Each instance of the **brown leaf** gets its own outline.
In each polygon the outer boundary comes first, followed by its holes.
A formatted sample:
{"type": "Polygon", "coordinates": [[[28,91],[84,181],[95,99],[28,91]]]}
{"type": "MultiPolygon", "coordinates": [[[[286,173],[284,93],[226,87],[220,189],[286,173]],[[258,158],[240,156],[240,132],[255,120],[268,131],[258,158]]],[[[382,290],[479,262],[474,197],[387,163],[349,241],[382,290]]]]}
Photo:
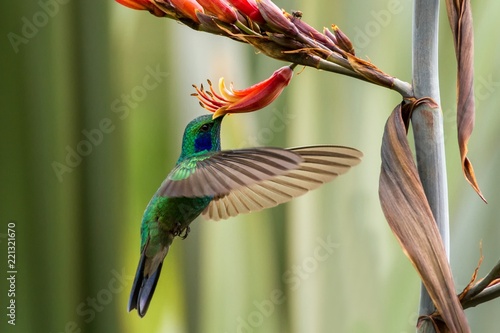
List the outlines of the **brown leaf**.
{"type": "Polygon", "coordinates": [[[462,165],[464,176],[485,203],[487,201],[482,194],[476,179],[472,164],[467,156],[468,148],[467,149],[468,142],[473,130],[475,114],[474,89],[473,85],[474,73],[473,65],[474,61],[474,45],[473,24],[471,8],[469,0],[446,0],[446,4],[448,16],[453,36],[458,69],[457,74],[457,119],[458,139],[462,165]]]}
{"type": "Polygon", "coordinates": [[[470,332],[465,315],[455,292],[454,282],[443,244],[432,213],[426,198],[407,139],[407,126],[412,109],[421,103],[435,104],[430,99],[423,99],[404,105],[400,105],[396,107],[386,123],[382,145],[382,164],[379,188],[379,195],[383,211],[390,227],[398,240],[404,252],[412,262],[436,307],[451,332],[470,332]]]}
{"type": "Polygon", "coordinates": [[[382,86],[387,87],[392,89],[394,85],[394,78],[390,76],[383,72],[370,62],[366,61],[355,56],[349,53],[346,53],[347,59],[353,70],[362,75],[368,80],[382,86]]]}
{"type": "Polygon", "coordinates": [[[482,249],[481,251],[481,255],[479,259],[478,263],[473,273],[469,282],[464,289],[458,296],[461,301],[463,300],[463,299],[469,292],[473,287],[476,281],[480,267],[482,263],[484,258],[482,254],[482,249]]]}

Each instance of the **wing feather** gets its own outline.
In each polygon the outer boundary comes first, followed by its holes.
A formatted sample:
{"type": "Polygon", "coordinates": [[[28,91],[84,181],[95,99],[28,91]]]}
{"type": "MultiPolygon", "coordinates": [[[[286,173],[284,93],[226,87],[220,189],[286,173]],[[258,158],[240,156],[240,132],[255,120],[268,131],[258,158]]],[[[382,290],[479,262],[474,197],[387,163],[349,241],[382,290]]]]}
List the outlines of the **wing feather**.
{"type": "Polygon", "coordinates": [[[301,161],[296,167],[288,168],[286,172],[254,182],[248,182],[245,186],[236,188],[227,193],[216,195],[203,213],[204,217],[215,220],[225,219],[236,215],[260,210],[278,205],[289,201],[312,190],[346,172],[352,167],[360,163],[362,155],[360,151],[352,148],[339,146],[309,146],[293,148],[286,150],[300,155],[301,161]]]}
{"type": "Polygon", "coordinates": [[[158,195],[172,197],[189,197],[218,196],[226,194],[235,189],[248,186],[286,173],[292,169],[296,169],[303,160],[300,154],[283,148],[260,148],[223,151],[192,157],[180,162],[171,172],[158,191],[158,195]]]}
{"type": "Polygon", "coordinates": [[[182,161],[173,169],[158,191],[158,195],[173,197],[197,197],[210,196],[214,198],[203,213],[206,218],[218,220],[275,206],[289,201],[312,190],[346,172],[353,166],[358,165],[363,154],[355,149],[348,147],[325,145],[285,149],[268,147],[222,151],[192,157],[182,161]]]}

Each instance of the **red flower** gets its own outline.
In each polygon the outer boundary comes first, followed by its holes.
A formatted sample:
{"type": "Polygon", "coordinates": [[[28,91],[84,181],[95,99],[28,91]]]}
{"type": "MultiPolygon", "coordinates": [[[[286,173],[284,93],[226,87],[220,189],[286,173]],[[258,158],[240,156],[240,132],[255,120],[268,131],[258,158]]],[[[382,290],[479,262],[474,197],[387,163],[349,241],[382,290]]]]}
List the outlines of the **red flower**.
{"type": "Polygon", "coordinates": [[[210,87],[210,91],[204,91],[202,85],[200,89],[194,85],[197,93],[192,94],[199,99],[201,106],[211,112],[214,112],[213,118],[229,113],[243,113],[258,110],[268,105],[275,100],[289,83],[293,74],[293,69],[296,65],[285,66],[275,71],[271,77],[248,88],[241,90],[234,90],[232,83],[228,89],[224,82],[224,78],[219,79],[219,94],[215,92],[210,81],[208,81],[210,87]]]}
{"type": "Polygon", "coordinates": [[[192,20],[198,23],[199,23],[199,20],[196,14],[197,11],[204,13],[203,7],[197,2],[193,0],[169,0],[173,7],[181,13],[192,20]]]}
{"type": "Polygon", "coordinates": [[[256,3],[255,0],[226,0],[242,13],[249,17],[252,20],[258,23],[265,23],[264,19],[260,13],[256,3]]]}
{"type": "Polygon", "coordinates": [[[216,15],[218,19],[224,22],[229,23],[234,23],[237,19],[237,14],[234,8],[229,5],[225,0],[197,0],[198,3],[208,12],[216,15]]]}
{"type": "Polygon", "coordinates": [[[162,11],[155,5],[154,4],[152,0],[151,1],[147,0],[115,0],[119,3],[127,7],[138,10],[147,10],[152,14],[156,16],[161,17],[165,16],[166,14],[162,11]]]}

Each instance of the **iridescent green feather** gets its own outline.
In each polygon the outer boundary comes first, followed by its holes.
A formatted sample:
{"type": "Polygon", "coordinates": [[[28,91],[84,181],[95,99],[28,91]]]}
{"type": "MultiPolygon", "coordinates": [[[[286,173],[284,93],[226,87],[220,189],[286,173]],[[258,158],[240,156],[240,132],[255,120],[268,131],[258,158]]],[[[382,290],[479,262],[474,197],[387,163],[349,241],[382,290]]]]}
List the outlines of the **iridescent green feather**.
{"type": "Polygon", "coordinates": [[[208,153],[204,153],[201,155],[185,159],[178,163],[174,169],[171,172],[167,178],[173,180],[181,180],[186,179],[194,173],[196,169],[198,162],[208,159],[213,155],[208,153]]]}
{"type": "Polygon", "coordinates": [[[148,252],[154,252],[162,244],[167,244],[169,235],[165,230],[172,230],[173,228],[184,229],[205,209],[212,199],[212,197],[191,198],[175,198],[163,197],[155,195],[151,200],[146,209],[143,218],[141,228],[141,252],[149,236],[151,240],[148,248],[148,252]]]}

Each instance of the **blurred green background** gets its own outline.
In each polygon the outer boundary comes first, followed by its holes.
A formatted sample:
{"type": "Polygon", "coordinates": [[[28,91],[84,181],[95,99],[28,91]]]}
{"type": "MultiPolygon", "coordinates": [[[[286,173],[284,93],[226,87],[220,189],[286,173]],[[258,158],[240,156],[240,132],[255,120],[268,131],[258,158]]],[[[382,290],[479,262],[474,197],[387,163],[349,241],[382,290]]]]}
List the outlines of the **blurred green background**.
{"type": "MultiPolygon", "coordinates": [[[[222,137],[224,149],[262,145],[286,146],[332,143],[357,147],[365,153],[364,162],[340,179],[288,204],[273,209],[220,222],[195,221],[188,239],[176,241],[166,259],[161,278],[147,316],[141,320],[135,312],[127,313],[126,306],[139,255],[139,225],[144,208],[178,157],[182,132],[188,121],[206,112],[198,106],[191,85],[224,77],[241,89],[265,78],[284,64],[257,53],[249,46],[220,37],[194,31],[173,21],[128,9],[112,1],[40,0],[1,3],[1,110],[0,291],[0,332],[179,332],[227,333],[278,332],[413,332],[417,314],[419,279],[388,228],[380,208],[377,189],[380,164],[380,146],[385,120],[400,99],[397,93],[359,81],[308,68],[296,74],[289,87],[277,101],[261,112],[227,117],[224,121],[222,137]],[[7,325],[7,224],[16,223],[16,326],[7,325]]],[[[484,260],[480,277],[499,259],[500,169],[499,131],[500,127],[500,46],[492,31],[497,24],[500,2],[490,0],[473,3],[476,37],[476,129],[470,141],[470,156],[489,205],[484,205],[462,177],[455,129],[455,57],[444,6],[442,10],[440,61],[442,102],[446,137],[451,220],[451,260],[458,290],[466,286],[479,258],[481,241],[484,260]]],[[[358,55],[370,59],[383,70],[403,80],[411,81],[411,2],[394,0],[358,1],[281,1],[275,2],[287,10],[302,10],[304,20],[319,29],[334,22],[353,40],[358,55]]],[[[498,332],[499,299],[466,311],[474,332],[498,332]]]]}

